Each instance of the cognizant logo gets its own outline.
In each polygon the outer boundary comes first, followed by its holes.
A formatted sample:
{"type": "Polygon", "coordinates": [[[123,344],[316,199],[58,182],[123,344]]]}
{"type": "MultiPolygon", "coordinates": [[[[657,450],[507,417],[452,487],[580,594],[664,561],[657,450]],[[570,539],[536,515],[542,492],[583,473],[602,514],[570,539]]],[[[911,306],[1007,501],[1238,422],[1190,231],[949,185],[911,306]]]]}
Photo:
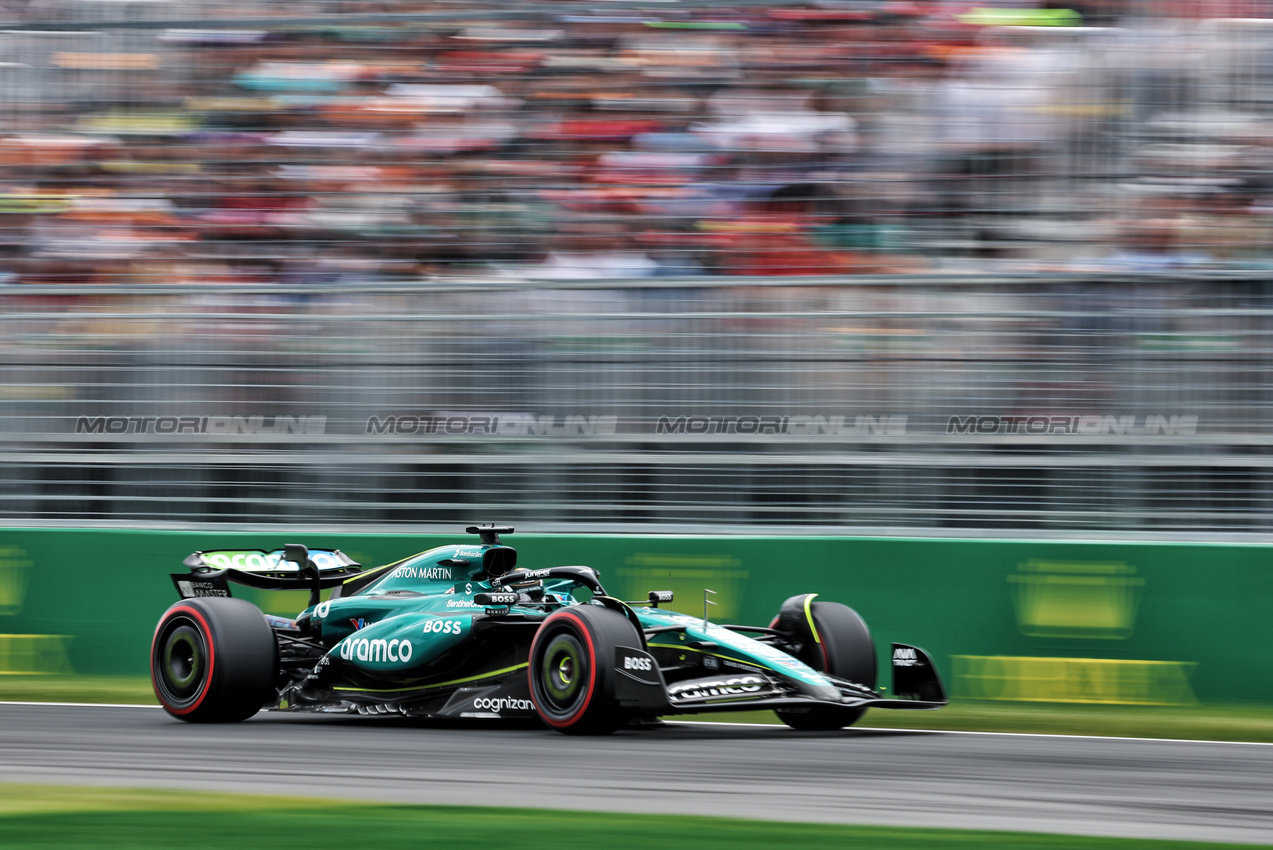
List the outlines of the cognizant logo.
{"type": "Polygon", "coordinates": [[[499,698],[476,698],[473,702],[473,708],[491,711],[498,713],[503,710],[533,712],[536,708],[531,700],[501,697],[499,698]]]}

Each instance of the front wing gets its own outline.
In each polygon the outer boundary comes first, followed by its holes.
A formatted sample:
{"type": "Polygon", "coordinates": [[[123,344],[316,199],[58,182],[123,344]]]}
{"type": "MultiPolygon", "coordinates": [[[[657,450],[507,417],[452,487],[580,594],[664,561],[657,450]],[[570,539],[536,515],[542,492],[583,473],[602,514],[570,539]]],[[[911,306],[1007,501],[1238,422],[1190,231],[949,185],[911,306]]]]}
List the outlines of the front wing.
{"type": "Polygon", "coordinates": [[[927,710],[941,708],[948,703],[946,692],[930,656],[923,649],[903,644],[892,644],[892,696],[886,696],[861,684],[829,676],[830,687],[811,693],[809,688],[797,687],[779,673],[767,670],[739,671],[666,683],[651,654],[634,648],[619,647],[616,652],[616,696],[622,706],[644,713],[686,713],[816,707],[870,707],[890,709],[927,710]]]}

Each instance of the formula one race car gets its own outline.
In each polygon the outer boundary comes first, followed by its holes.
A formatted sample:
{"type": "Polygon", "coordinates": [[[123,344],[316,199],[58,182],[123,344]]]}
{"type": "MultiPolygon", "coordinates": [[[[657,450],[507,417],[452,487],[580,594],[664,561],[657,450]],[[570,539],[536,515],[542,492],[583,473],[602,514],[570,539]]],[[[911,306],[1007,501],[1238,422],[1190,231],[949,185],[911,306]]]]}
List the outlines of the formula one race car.
{"type": "Polygon", "coordinates": [[[311,550],[294,543],[281,550],[195,552],[184,561],[190,572],[172,576],[181,598],[161,617],[152,642],[151,667],[154,690],[168,714],[192,722],[231,722],[247,719],[261,710],[382,714],[443,718],[535,718],[564,733],[603,734],[661,716],[711,711],[772,709],[783,722],[798,730],[833,730],[855,723],[869,707],[933,710],[946,704],[946,694],[930,656],[915,646],[892,644],[893,692],[888,699],[876,691],[877,655],[867,626],[851,608],[804,594],[788,598],[768,627],[722,625],[659,607],[673,600],[670,592],[654,591],[640,604],[608,597],[595,570],[585,565],[516,570],[516,550],[499,542],[512,527],[468,527],[480,544],[442,546],[366,572],[338,550],[311,550]],[[266,615],[249,602],[230,597],[229,581],[260,588],[309,588],[311,604],[295,620],[266,615]]]}

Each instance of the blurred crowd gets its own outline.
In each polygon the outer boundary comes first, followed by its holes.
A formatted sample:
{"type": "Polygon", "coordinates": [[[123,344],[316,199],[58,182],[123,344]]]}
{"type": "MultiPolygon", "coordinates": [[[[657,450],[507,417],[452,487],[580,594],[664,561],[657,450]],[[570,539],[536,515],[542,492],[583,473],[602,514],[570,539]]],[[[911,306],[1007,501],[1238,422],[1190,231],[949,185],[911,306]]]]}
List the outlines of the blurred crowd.
{"type": "Polygon", "coordinates": [[[204,22],[156,25],[154,3],[112,22],[85,20],[81,2],[6,2],[0,15],[13,23],[0,35],[0,281],[11,284],[290,283],[417,280],[440,277],[556,280],[1020,271],[1152,271],[1273,266],[1273,4],[1263,2],[872,2],[849,0],[729,7],[652,3],[479,5],[475,2],[255,4],[187,9],[204,22]]]}

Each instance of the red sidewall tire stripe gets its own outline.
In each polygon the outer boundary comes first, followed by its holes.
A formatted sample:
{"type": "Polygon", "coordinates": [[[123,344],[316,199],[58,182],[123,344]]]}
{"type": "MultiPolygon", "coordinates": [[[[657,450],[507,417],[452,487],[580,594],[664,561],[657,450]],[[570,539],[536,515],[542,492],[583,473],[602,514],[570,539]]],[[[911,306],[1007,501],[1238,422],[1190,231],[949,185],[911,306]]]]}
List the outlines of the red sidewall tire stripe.
{"type": "MultiPolygon", "coordinates": [[[[567,728],[575,724],[587,709],[595,692],[598,669],[597,656],[589,628],[584,620],[571,612],[567,611],[557,615],[557,619],[568,619],[577,624],[586,641],[589,657],[590,673],[587,692],[581,705],[574,713],[563,719],[557,720],[547,716],[543,711],[539,712],[541,719],[554,728],[567,728]]],[[[535,654],[541,635],[537,633],[530,655],[532,662],[528,667],[528,677],[532,695],[535,693],[534,680],[535,654]]]]}
{"type": "Polygon", "coordinates": [[[182,716],[192,713],[202,704],[211,689],[212,679],[215,668],[215,649],[210,627],[201,612],[190,606],[183,605],[170,609],[161,620],[152,639],[152,686],[155,690],[156,696],[167,711],[175,715],[182,716]],[[208,658],[207,663],[207,670],[202,689],[197,699],[191,705],[184,708],[177,708],[166,702],[158,683],[158,672],[154,669],[158,639],[175,614],[186,614],[197,620],[204,635],[208,658]]]}

